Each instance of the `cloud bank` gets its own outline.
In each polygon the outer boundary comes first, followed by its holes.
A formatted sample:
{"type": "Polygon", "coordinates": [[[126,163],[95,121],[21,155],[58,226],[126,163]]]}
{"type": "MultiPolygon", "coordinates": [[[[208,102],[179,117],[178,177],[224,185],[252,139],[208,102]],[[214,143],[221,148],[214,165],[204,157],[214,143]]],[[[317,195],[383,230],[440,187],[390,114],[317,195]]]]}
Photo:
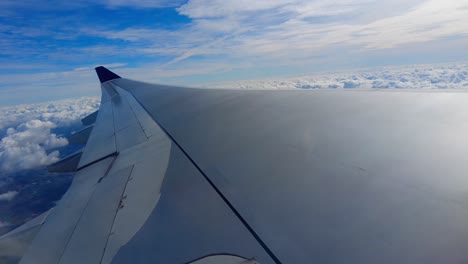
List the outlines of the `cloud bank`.
{"type": "Polygon", "coordinates": [[[0,132],[8,127],[15,127],[30,120],[37,119],[43,121],[50,121],[58,126],[68,126],[78,122],[80,118],[96,110],[99,106],[100,99],[97,97],[82,97],[84,98],[73,99],[69,99],[57,101],[36,104],[20,105],[5,107],[0,107],[0,111],[2,114],[0,117],[0,132]]]}
{"type": "Polygon", "coordinates": [[[458,64],[422,65],[409,66],[389,67],[328,73],[319,73],[315,74],[284,78],[278,78],[263,80],[252,80],[228,82],[215,84],[216,87],[225,88],[254,89],[393,89],[468,89],[468,64],[464,63],[458,64]]]}
{"type": "Polygon", "coordinates": [[[88,97],[87,98],[71,99],[32,105],[22,105],[0,108],[4,116],[0,116],[0,135],[4,134],[0,142],[0,175],[5,175],[19,170],[30,169],[51,164],[59,160],[60,152],[52,149],[64,146],[68,144],[67,140],[62,136],[58,135],[53,132],[55,128],[77,125],[81,118],[94,111],[99,107],[99,98],[88,97]]]}

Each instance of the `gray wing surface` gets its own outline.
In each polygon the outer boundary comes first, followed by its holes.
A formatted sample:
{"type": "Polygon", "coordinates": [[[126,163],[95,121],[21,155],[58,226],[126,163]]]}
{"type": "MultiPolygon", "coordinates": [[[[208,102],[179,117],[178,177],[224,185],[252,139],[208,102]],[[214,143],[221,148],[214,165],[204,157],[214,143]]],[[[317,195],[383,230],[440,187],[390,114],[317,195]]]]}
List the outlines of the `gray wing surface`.
{"type": "MultiPolygon", "coordinates": [[[[274,263],[258,241],[200,173],[196,167],[129,92],[114,84],[111,79],[102,82],[102,96],[101,105],[87,143],[76,166],[77,171],[70,188],[58,204],[47,217],[21,259],[20,263],[187,263],[193,261],[197,263],[215,263],[221,259],[227,263],[256,263],[253,259],[266,263],[274,263]]],[[[51,166],[54,171],[58,168],[70,169],[70,164],[57,166],[51,166]]]]}
{"type": "Polygon", "coordinates": [[[47,216],[20,263],[322,263],[463,263],[468,261],[468,122],[468,93],[441,92],[323,91],[255,91],[182,88],[142,83],[120,77],[100,66],[97,71],[102,83],[102,102],[85,148],[76,167],[77,172],[69,191],[47,216]]]}

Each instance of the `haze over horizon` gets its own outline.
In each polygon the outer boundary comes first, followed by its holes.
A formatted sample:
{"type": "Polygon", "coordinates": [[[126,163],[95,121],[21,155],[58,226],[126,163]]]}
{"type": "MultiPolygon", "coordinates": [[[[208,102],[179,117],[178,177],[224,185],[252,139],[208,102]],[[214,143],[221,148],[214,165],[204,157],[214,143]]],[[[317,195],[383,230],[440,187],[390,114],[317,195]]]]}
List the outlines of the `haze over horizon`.
{"type": "Polygon", "coordinates": [[[98,83],[93,70],[93,66],[104,65],[126,77],[145,81],[197,86],[210,83],[306,74],[313,72],[398,65],[462,62],[468,60],[468,2],[452,0],[371,1],[367,0],[312,1],[296,0],[245,1],[197,0],[182,1],[112,0],[62,2],[54,0],[39,4],[33,1],[7,1],[0,3],[0,106],[42,102],[60,99],[99,95],[98,83]]]}

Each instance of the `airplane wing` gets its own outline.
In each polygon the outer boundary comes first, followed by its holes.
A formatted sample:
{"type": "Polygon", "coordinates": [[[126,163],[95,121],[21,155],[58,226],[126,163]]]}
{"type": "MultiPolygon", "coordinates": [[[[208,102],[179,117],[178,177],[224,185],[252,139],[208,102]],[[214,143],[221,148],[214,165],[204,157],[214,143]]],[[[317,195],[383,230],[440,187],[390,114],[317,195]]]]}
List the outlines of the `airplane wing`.
{"type": "MultiPolygon", "coordinates": [[[[86,142],[85,149],[50,167],[52,171],[76,171],[72,185],[57,206],[33,224],[34,235],[29,246],[22,246],[20,263],[463,263],[468,261],[468,107],[468,94],[451,92],[315,91],[272,91],[197,89],[148,84],[123,78],[101,66],[96,71],[101,82],[102,96],[100,110],[84,120],[86,127],[74,136],[75,142],[86,142]]],[[[13,243],[14,234],[0,241],[13,243]]]]}

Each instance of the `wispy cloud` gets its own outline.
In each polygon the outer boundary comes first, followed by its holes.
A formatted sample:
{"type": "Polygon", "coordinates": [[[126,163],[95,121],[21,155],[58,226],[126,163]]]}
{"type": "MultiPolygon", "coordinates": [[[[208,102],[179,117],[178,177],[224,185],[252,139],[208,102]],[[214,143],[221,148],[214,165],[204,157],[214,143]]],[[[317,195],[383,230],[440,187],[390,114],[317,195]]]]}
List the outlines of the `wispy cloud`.
{"type": "MultiPolygon", "coordinates": [[[[325,47],[336,46],[342,47],[347,45],[361,50],[366,48],[375,49],[391,48],[402,44],[429,41],[451,36],[466,36],[468,32],[468,4],[461,1],[432,0],[415,5],[399,14],[393,14],[387,17],[385,12],[377,5],[373,9],[370,1],[268,1],[250,6],[240,1],[233,4],[226,4],[222,1],[212,1],[208,8],[206,1],[191,1],[177,10],[183,14],[196,19],[215,20],[218,25],[229,24],[234,20],[240,28],[249,28],[247,32],[239,34],[234,43],[223,43],[220,48],[230,53],[258,54],[268,56],[280,54],[284,56],[295,56],[306,53],[316,53],[325,47]],[[359,17],[366,17],[360,11],[365,9],[383,16],[375,16],[371,21],[361,21],[359,17]],[[347,18],[343,19],[347,15],[354,19],[347,18]],[[260,12],[265,10],[269,12],[260,12]]],[[[204,27],[203,32],[214,32],[210,28],[204,27]]]]}
{"type": "Polygon", "coordinates": [[[111,8],[121,7],[140,8],[155,8],[174,7],[179,6],[182,2],[183,4],[183,0],[101,0],[96,2],[101,3],[111,8]]]}
{"type": "MultiPolygon", "coordinates": [[[[113,63],[109,64],[105,64],[101,65],[98,66],[103,66],[109,69],[114,69],[123,67],[127,65],[126,63],[113,63]]],[[[91,66],[84,66],[72,69],[74,70],[72,71],[92,71],[97,66],[95,65],[91,66]]]]}
{"type": "Polygon", "coordinates": [[[246,1],[215,1],[191,0],[177,9],[179,13],[192,19],[190,24],[175,30],[167,30],[131,27],[120,30],[92,29],[92,34],[112,40],[124,40],[135,46],[134,52],[141,52],[151,55],[173,56],[171,63],[189,59],[195,56],[218,56],[225,61],[233,57],[247,61],[253,58],[263,60],[265,64],[281,59],[300,60],[309,60],[310,56],[320,54],[327,50],[344,50],[358,52],[365,54],[366,50],[398,48],[405,44],[422,43],[453,37],[468,37],[468,4],[462,1],[442,0],[395,2],[397,13],[386,11],[390,4],[364,0],[319,1],[286,0],[245,2],[246,1]]]}
{"type": "MultiPolygon", "coordinates": [[[[7,192],[0,194],[0,201],[9,201],[13,200],[18,193],[18,191],[7,191],[7,192]]],[[[0,227],[2,227],[1,221],[0,223],[0,227]]]]}

